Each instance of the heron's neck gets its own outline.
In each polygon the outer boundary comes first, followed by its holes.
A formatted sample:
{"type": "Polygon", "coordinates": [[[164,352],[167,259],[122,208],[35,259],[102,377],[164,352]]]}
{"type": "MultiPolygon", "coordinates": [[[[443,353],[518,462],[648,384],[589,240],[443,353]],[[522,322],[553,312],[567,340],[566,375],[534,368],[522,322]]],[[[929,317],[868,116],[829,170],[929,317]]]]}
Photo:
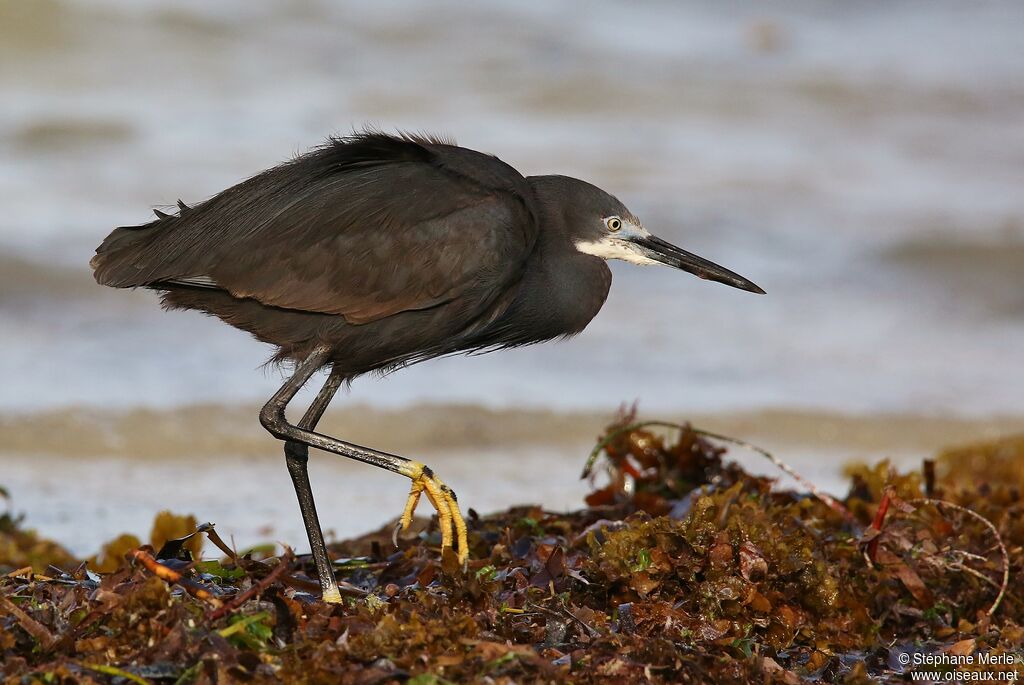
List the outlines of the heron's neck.
{"type": "Polygon", "coordinates": [[[566,181],[575,180],[560,176],[531,176],[527,179],[534,191],[540,231],[528,270],[534,279],[547,281],[556,287],[558,283],[580,278],[592,284],[600,283],[606,287],[600,297],[603,302],[610,279],[610,272],[604,259],[580,252],[577,248],[570,229],[573,207],[565,193],[566,181]]]}
{"type": "Polygon", "coordinates": [[[531,176],[526,178],[534,192],[538,217],[543,233],[551,243],[562,237],[562,242],[571,245],[568,228],[570,224],[570,212],[572,208],[569,199],[564,191],[565,184],[563,176],[531,176]]]}
{"type": "Polygon", "coordinates": [[[512,303],[498,325],[517,345],[580,333],[600,309],[607,295],[611,280],[611,274],[604,260],[578,251],[565,228],[565,217],[553,203],[544,202],[538,197],[537,213],[539,224],[537,241],[526,263],[512,303]]]}

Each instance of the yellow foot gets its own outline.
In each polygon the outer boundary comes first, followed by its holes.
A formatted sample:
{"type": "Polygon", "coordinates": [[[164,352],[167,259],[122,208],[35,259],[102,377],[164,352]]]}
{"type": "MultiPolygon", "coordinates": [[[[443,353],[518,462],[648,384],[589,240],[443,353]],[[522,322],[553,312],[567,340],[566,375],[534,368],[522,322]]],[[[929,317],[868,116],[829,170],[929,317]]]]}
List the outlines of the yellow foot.
{"type": "Polygon", "coordinates": [[[418,462],[407,462],[401,472],[412,480],[412,484],[405,508],[394,530],[393,539],[396,545],[399,532],[407,530],[411,524],[415,510],[421,496],[424,491],[437,512],[442,536],[442,548],[453,546],[453,536],[458,546],[457,552],[460,563],[466,563],[468,559],[468,548],[467,527],[459,509],[455,493],[438,478],[434,474],[430,468],[418,462]]]}

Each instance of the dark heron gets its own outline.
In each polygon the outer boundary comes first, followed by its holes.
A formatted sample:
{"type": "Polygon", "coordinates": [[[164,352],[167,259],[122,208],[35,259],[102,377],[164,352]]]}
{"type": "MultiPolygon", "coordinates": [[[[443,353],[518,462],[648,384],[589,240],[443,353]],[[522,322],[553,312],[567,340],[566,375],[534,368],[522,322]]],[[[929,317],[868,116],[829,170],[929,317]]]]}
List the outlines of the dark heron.
{"type": "Polygon", "coordinates": [[[606,300],[612,276],[604,260],[619,259],[641,265],[664,264],[750,292],[763,293],[752,281],[651,235],[617,198],[582,180],[555,175],[525,177],[495,157],[431,137],[365,132],[337,139],[295,159],[257,175],[191,207],[181,202],[173,215],[156,210],[157,219],[145,225],[117,228],[103,241],[91,263],[98,283],[115,287],[146,287],[161,291],[164,307],[201,310],[278,347],[274,360],[294,362],[294,372],[259,413],[262,425],[283,444],[326,602],[341,601],[317,517],[307,471],[309,446],[377,466],[410,478],[413,485],[395,531],[409,527],[417,503],[424,492],[437,512],[443,548],[456,544],[460,561],[468,556],[466,528],[453,491],[425,464],[316,433],[315,427],[340,385],[364,373],[390,370],[445,355],[510,348],[579,334],[593,318],[606,300]],[[301,387],[321,368],[331,369],[324,385],[298,423],[288,422],[284,410],[301,387]]]}

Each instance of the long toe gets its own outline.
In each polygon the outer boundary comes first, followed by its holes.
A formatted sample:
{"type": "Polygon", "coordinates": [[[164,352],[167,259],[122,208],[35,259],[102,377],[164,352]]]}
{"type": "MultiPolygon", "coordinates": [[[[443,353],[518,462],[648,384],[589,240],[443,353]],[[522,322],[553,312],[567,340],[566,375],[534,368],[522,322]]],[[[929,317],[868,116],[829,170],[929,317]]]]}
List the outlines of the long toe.
{"type": "Polygon", "coordinates": [[[455,492],[449,487],[439,480],[435,478],[447,503],[451,516],[455,534],[459,562],[465,564],[468,560],[468,532],[465,520],[461,513],[455,492]]]}
{"type": "Polygon", "coordinates": [[[468,539],[467,526],[459,508],[455,493],[437,477],[429,467],[417,462],[408,462],[402,473],[412,480],[412,484],[406,505],[394,531],[393,540],[397,546],[397,533],[408,529],[421,496],[425,491],[428,499],[437,512],[439,526],[442,536],[442,548],[457,546],[458,560],[465,565],[468,559],[468,539]]]}

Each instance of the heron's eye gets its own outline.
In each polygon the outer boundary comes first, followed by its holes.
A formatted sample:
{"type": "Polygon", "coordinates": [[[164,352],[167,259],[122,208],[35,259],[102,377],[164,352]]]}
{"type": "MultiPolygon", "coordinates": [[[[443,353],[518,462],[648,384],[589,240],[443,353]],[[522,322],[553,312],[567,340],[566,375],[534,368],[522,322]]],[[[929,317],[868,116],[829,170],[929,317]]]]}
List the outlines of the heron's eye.
{"type": "Polygon", "coordinates": [[[606,220],[606,224],[609,230],[614,232],[620,230],[622,226],[622,222],[620,218],[616,217],[611,217],[606,220]]]}

